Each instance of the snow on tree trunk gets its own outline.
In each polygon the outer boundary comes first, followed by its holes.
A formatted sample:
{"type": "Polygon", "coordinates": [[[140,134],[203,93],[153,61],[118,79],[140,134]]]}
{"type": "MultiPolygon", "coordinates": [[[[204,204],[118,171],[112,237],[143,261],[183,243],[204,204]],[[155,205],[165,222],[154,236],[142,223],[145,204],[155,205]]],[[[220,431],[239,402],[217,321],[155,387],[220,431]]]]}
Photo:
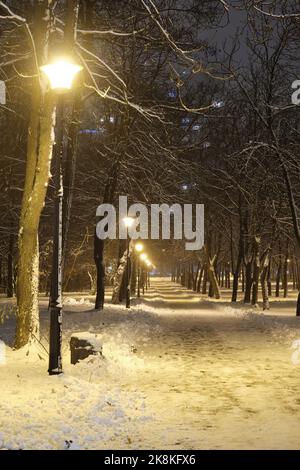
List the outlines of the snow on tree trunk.
{"type": "Polygon", "coordinates": [[[268,248],[263,258],[262,265],[262,270],[260,278],[261,280],[262,295],[263,303],[263,310],[269,310],[269,297],[268,292],[269,294],[268,287],[268,283],[267,281],[270,262],[270,256],[269,254],[270,248],[268,248]]]}
{"type": "Polygon", "coordinates": [[[220,289],[215,270],[215,262],[217,255],[215,255],[211,260],[211,258],[208,251],[206,247],[204,247],[204,253],[206,262],[207,276],[208,279],[210,283],[211,295],[218,299],[221,297],[220,289]]]}
{"type": "MultiPolygon", "coordinates": [[[[30,342],[39,338],[39,315],[38,304],[39,282],[39,262],[38,231],[41,212],[43,208],[48,185],[54,140],[55,111],[56,97],[52,91],[45,92],[44,87],[36,70],[32,83],[32,91],[30,121],[28,131],[26,168],[24,189],[22,202],[18,243],[19,249],[17,283],[17,319],[15,343],[15,347],[19,348],[30,342]]],[[[51,0],[46,0],[37,3],[34,7],[34,18],[33,37],[37,61],[36,67],[46,62],[48,54],[48,48],[52,14],[51,9],[55,2],[51,0]]],[[[65,38],[69,46],[73,44],[78,11],[78,0],[69,0],[65,33],[65,38]]]]}
{"type": "Polygon", "coordinates": [[[288,294],[288,267],[289,259],[288,242],[287,245],[285,255],[283,270],[283,277],[282,281],[283,293],[283,297],[286,298],[288,294]]]}
{"type": "MultiPolygon", "coordinates": [[[[112,299],[112,303],[114,304],[118,304],[119,302],[119,298],[120,290],[122,286],[122,283],[124,275],[126,275],[126,270],[128,258],[127,255],[127,249],[126,249],[122,256],[114,278],[113,286],[112,299]]],[[[129,261],[133,250],[133,243],[134,242],[130,241],[129,248],[129,261]]]]}
{"type": "Polygon", "coordinates": [[[40,120],[39,149],[34,181],[30,195],[27,200],[23,199],[19,235],[19,250],[17,284],[17,322],[15,343],[15,347],[20,348],[32,340],[38,339],[39,333],[38,290],[39,267],[38,244],[38,231],[40,215],[44,205],[50,171],[50,167],[54,137],[55,105],[54,97],[50,92],[45,98],[43,109],[43,113],[40,120]]]}
{"type": "Polygon", "coordinates": [[[260,265],[260,248],[261,240],[259,236],[255,236],[257,237],[254,237],[254,267],[253,272],[252,293],[252,305],[256,306],[258,301],[258,287],[259,283],[260,265]]]}

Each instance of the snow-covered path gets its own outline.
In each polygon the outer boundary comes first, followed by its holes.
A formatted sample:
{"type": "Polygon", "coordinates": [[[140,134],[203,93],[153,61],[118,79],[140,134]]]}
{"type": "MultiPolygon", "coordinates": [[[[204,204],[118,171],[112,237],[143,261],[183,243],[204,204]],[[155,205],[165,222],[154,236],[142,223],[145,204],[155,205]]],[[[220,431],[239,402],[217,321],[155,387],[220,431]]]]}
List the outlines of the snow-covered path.
{"type": "MultiPolygon", "coordinates": [[[[46,355],[40,346],[37,355],[34,350],[17,352],[8,349],[7,364],[0,367],[1,392],[0,411],[0,447],[11,448],[62,448],[70,446],[77,448],[164,448],[183,449],[232,448],[236,449],[287,448],[300,449],[300,365],[293,364],[291,344],[300,337],[300,319],[294,317],[293,310],[286,309],[285,304],[276,303],[271,316],[249,311],[240,305],[234,309],[228,302],[204,300],[165,279],[153,279],[151,288],[142,300],[128,312],[123,307],[108,305],[103,313],[91,311],[91,304],[69,300],[64,318],[64,358],[65,374],[58,377],[47,377],[46,355]],[[104,342],[104,358],[93,358],[75,366],[69,365],[68,339],[73,331],[88,331],[98,333],[104,342]]],[[[48,313],[42,312],[42,332],[48,332],[48,313]]]]}

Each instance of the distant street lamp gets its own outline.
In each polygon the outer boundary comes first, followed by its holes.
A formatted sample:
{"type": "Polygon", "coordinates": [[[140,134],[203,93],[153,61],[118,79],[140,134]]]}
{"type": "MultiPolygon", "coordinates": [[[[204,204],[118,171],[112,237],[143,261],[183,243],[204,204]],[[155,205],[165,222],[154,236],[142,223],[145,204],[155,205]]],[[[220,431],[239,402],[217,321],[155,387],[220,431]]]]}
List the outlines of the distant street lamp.
{"type": "Polygon", "coordinates": [[[126,247],[127,258],[126,261],[126,308],[130,308],[130,280],[129,253],[129,243],[128,228],[130,228],[133,224],[135,219],[132,217],[123,217],[123,222],[126,228],[127,228],[126,247]]]}
{"type": "MultiPolygon", "coordinates": [[[[138,282],[137,295],[138,299],[140,296],[140,256],[137,256],[137,278],[138,282]]],[[[143,250],[143,244],[141,243],[137,243],[135,246],[135,250],[139,253],[143,250]]]]}
{"type": "Polygon", "coordinates": [[[49,81],[51,90],[54,90],[58,94],[58,98],[56,108],[56,124],[55,157],[56,170],[55,177],[55,196],[54,215],[53,256],[51,278],[50,307],[50,326],[49,349],[49,375],[56,375],[62,373],[62,272],[62,217],[63,195],[63,156],[64,134],[63,124],[64,108],[63,95],[71,89],[73,81],[76,75],[82,68],[82,67],[65,59],[60,59],[49,64],[40,67],[40,69],[47,77],[49,81]]]}

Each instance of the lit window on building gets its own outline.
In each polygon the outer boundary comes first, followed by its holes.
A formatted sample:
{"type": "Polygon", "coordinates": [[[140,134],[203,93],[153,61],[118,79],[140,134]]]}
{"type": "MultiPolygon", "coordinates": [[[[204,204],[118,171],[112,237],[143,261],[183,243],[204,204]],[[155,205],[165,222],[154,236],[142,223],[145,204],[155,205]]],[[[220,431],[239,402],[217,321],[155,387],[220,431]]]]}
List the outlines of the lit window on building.
{"type": "Polygon", "coordinates": [[[170,90],[167,92],[167,96],[170,98],[174,98],[172,99],[176,98],[177,94],[176,90],[170,90]]]}
{"type": "Polygon", "coordinates": [[[221,108],[225,105],[224,101],[220,100],[215,100],[214,102],[213,100],[212,106],[215,108],[221,108]]]}
{"type": "Polygon", "coordinates": [[[183,117],[185,118],[182,118],[181,123],[184,125],[188,125],[190,123],[191,119],[192,118],[187,117],[183,117]]]}

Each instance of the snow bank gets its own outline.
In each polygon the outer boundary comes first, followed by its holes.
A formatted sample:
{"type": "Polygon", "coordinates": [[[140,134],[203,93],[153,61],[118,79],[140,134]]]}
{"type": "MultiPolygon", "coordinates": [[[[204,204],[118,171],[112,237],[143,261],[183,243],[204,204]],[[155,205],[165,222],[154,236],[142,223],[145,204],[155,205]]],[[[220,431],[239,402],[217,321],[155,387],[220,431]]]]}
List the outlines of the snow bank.
{"type": "Polygon", "coordinates": [[[67,297],[63,299],[63,304],[67,306],[81,306],[85,305],[87,306],[91,306],[95,305],[88,299],[86,299],[83,297],[79,298],[81,299],[76,299],[71,297],[67,297]]]}
{"type": "Polygon", "coordinates": [[[286,325],[283,319],[274,315],[266,314],[265,311],[260,311],[252,308],[244,310],[227,307],[224,310],[226,314],[233,315],[250,323],[251,327],[263,332],[267,332],[272,336],[274,340],[290,345],[294,340],[300,336],[300,323],[296,317],[290,322],[291,326],[286,325]]]}

